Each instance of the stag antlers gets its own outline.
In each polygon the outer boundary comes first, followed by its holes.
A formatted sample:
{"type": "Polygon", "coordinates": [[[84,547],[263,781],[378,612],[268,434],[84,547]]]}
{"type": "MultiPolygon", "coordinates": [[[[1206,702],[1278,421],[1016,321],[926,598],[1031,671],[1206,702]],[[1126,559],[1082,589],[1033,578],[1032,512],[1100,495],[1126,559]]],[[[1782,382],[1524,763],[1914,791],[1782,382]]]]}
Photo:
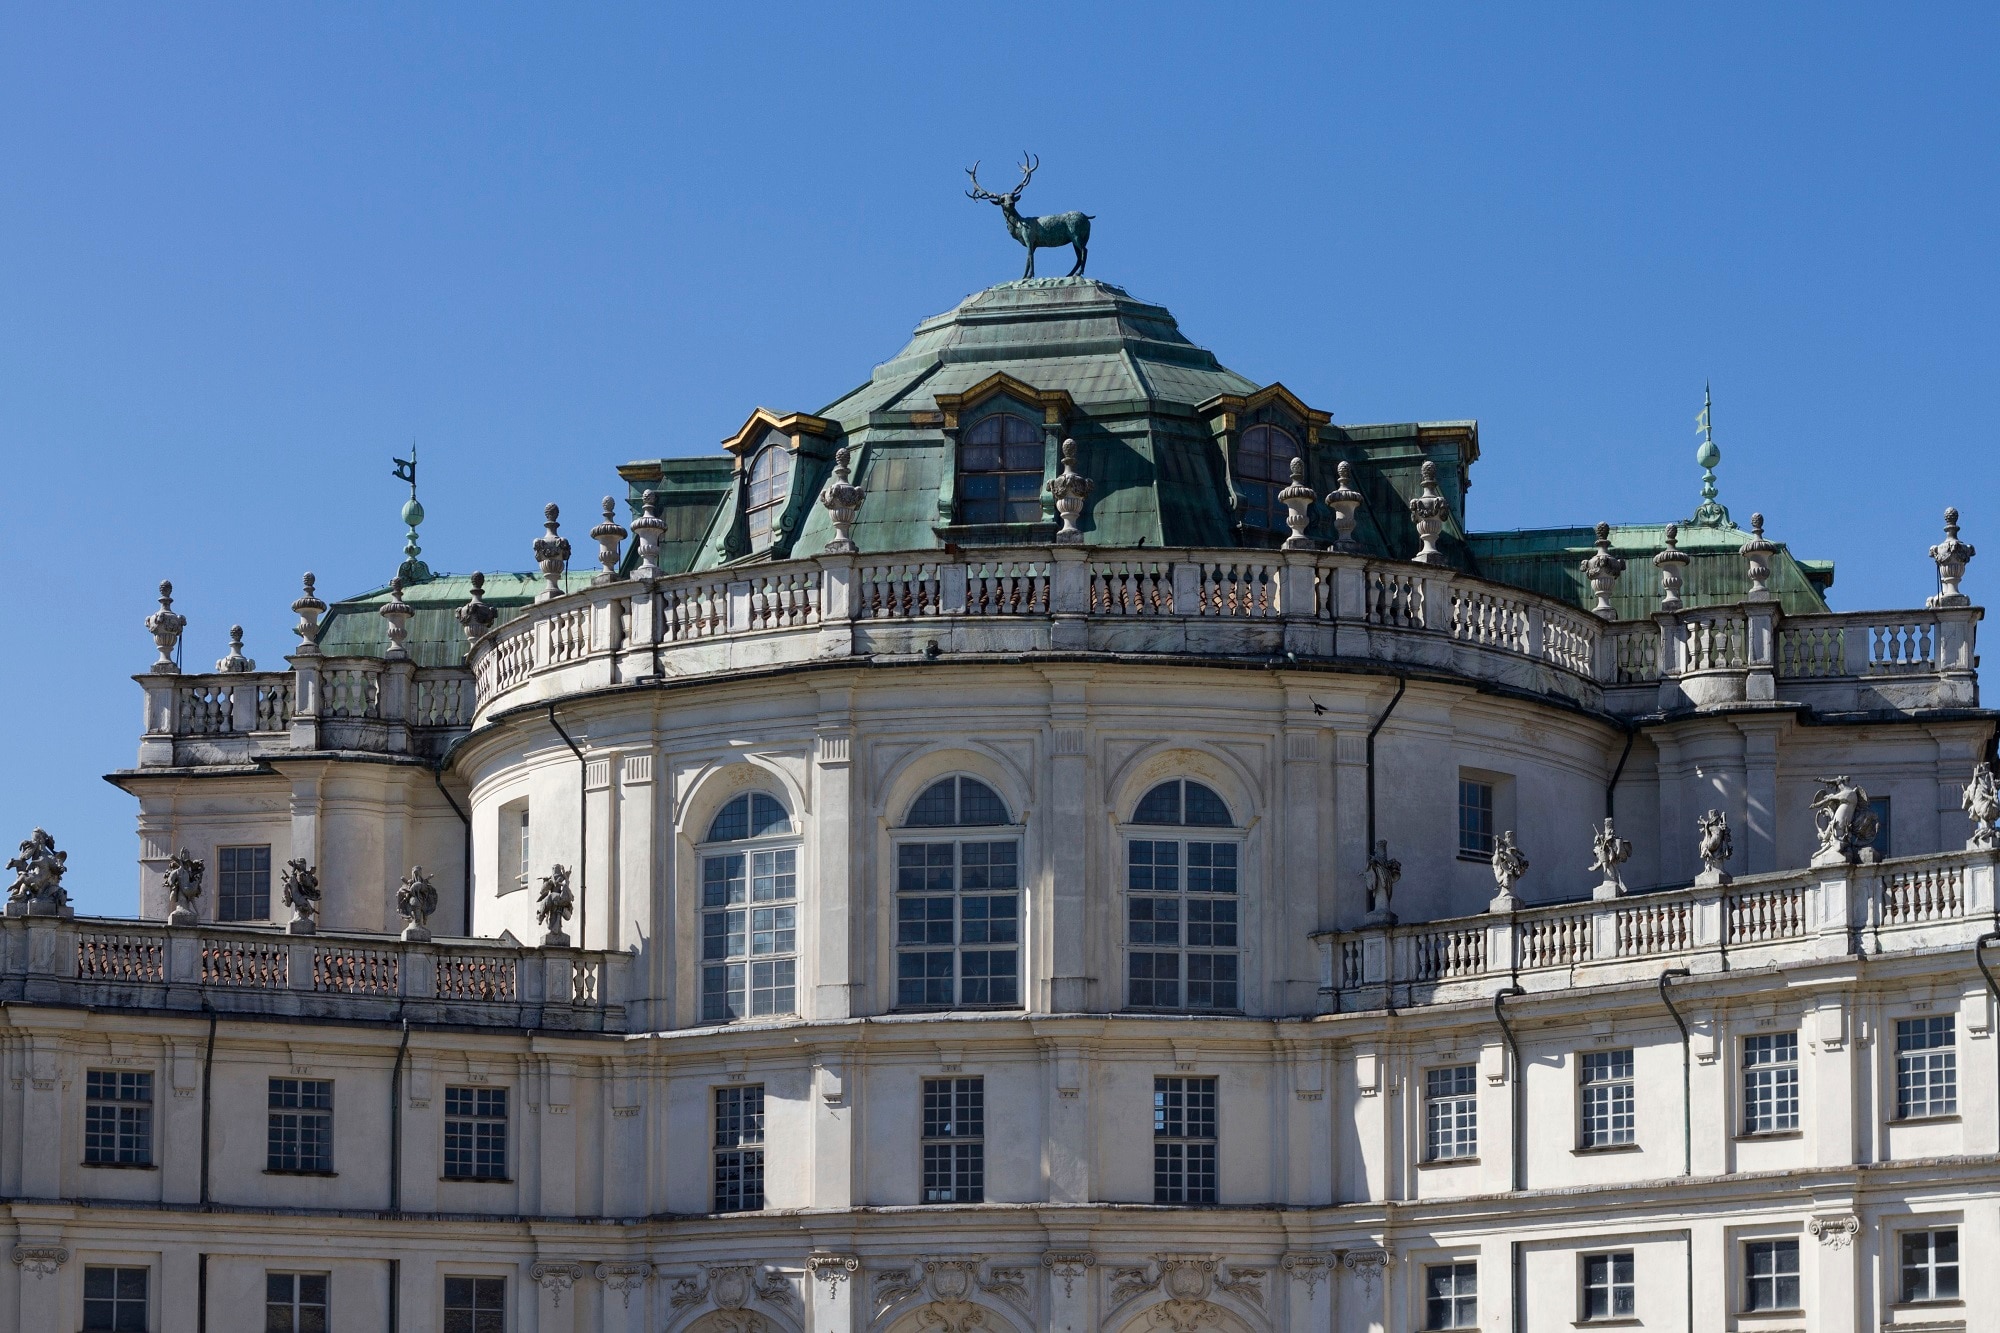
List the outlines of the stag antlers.
{"type": "Polygon", "coordinates": [[[1019,184],[1011,191],[1004,195],[992,193],[979,185],[976,174],[978,162],[966,170],[973,186],[966,192],[969,198],[993,201],[1016,200],[1026,188],[1039,165],[1039,158],[1025,151],[1022,165],[1023,175],[1019,184]]]}

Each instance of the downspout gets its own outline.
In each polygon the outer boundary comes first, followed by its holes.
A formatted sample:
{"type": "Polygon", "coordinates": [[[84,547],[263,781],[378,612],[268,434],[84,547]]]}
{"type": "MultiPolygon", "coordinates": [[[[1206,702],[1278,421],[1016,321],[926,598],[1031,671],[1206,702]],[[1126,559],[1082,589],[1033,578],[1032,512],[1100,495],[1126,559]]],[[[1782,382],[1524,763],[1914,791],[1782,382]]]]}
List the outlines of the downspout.
{"type": "Polygon", "coordinates": [[[205,998],[201,1006],[209,1014],[209,1027],[204,1058],[202,1092],[201,1125],[200,1204],[203,1211],[210,1211],[212,1207],[210,1184],[210,1156],[212,1105],[212,1067],[219,1014],[205,998]]]}
{"type": "Polygon", "coordinates": [[[1399,677],[1396,691],[1381,715],[1367,733],[1365,757],[1367,814],[1367,840],[1366,855],[1373,858],[1376,848],[1376,808],[1375,751],[1376,736],[1397,706],[1407,687],[1407,677],[1399,677]]]}
{"type": "Polygon", "coordinates": [[[587,761],[583,753],[557,719],[555,706],[552,701],[547,707],[548,718],[552,726],[566,743],[579,762],[579,842],[576,902],[578,921],[578,947],[587,947],[587,915],[588,893],[587,881],[588,829],[587,817],[588,809],[587,761]]]}
{"type": "Polygon", "coordinates": [[[1625,744],[1617,765],[1605,789],[1605,818],[1612,819],[1615,813],[1615,790],[1632,749],[1636,736],[1636,729],[1627,728],[1625,744]]]}
{"type": "Polygon", "coordinates": [[[1685,1303],[1686,1333],[1695,1333],[1694,1302],[1694,1260],[1692,1246],[1692,1228],[1684,1228],[1681,1233],[1684,1244],[1685,1290],[1684,1299],[1685,1303]]]}
{"type": "Polygon", "coordinates": [[[399,1333],[399,1305],[400,1261],[391,1258],[388,1262],[389,1268],[389,1280],[386,1329],[386,1333],[399,1333]]]}
{"type": "Polygon", "coordinates": [[[1663,971],[1659,978],[1660,997],[1681,1032],[1682,1055],[1684,1176],[1691,1176],[1691,1092],[1690,1069],[1690,1033],[1686,1022],[1672,1001],[1669,992],[1669,981],[1676,977],[1685,978],[1691,975],[1687,968],[1674,968],[1663,971]]]}
{"type": "Polygon", "coordinates": [[[449,794],[442,781],[442,760],[432,770],[436,787],[463,824],[463,904],[462,933],[468,937],[473,936],[473,885],[472,834],[468,815],[449,794]]]}
{"type": "Polygon", "coordinates": [[[209,1256],[206,1252],[198,1254],[197,1287],[197,1333],[207,1333],[208,1295],[208,1264],[209,1256]]]}
{"type": "Polygon", "coordinates": [[[1518,1191],[1526,1189],[1524,1164],[1525,1123],[1524,1075],[1517,1039],[1504,1013],[1504,1002],[1508,997],[1526,995],[1525,989],[1517,985],[1511,985],[1494,994],[1494,1012],[1510,1053],[1509,1087],[1512,1110],[1512,1135],[1510,1171],[1511,1189],[1518,1191]]]}
{"type": "Polygon", "coordinates": [[[401,1023],[401,1036],[392,1072],[389,1211],[391,1215],[400,1215],[401,1121],[401,1081],[411,1031],[409,1020],[405,1017],[401,1023]]]}

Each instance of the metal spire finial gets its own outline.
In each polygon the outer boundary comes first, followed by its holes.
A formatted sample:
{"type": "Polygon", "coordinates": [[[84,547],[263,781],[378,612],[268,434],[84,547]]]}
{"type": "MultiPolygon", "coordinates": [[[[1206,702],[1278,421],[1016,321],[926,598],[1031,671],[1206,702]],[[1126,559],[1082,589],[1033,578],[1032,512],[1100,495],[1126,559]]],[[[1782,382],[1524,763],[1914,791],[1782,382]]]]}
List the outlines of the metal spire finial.
{"type": "Polygon", "coordinates": [[[403,553],[405,557],[396,574],[408,584],[430,579],[433,571],[422,561],[417,529],[424,519],[425,512],[417,497],[417,441],[413,438],[409,459],[392,458],[396,479],[409,482],[411,496],[402,507],[401,517],[408,529],[403,553]]]}
{"type": "Polygon", "coordinates": [[[1715,469],[1721,457],[1719,448],[1712,439],[1712,398],[1709,383],[1704,381],[1704,405],[1697,417],[1697,432],[1703,439],[1697,450],[1696,462],[1704,471],[1701,503],[1686,525],[1714,528],[1735,526],[1726,507],[1719,503],[1715,469]]]}

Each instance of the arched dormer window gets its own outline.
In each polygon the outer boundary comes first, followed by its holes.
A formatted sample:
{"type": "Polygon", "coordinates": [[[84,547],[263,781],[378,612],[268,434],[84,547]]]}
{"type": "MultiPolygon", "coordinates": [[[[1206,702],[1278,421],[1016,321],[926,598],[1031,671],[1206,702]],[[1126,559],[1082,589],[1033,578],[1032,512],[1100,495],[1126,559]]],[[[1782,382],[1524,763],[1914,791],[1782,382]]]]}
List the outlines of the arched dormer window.
{"type": "Polygon", "coordinates": [[[1044,448],[1042,428],[1022,417],[1003,412],[982,418],[963,431],[958,442],[957,521],[964,524],[1037,523],[1042,517],[1040,498],[1044,481],[1044,448]]]}
{"type": "Polygon", "coordinates": [[[702,1021],[725,1022],[749,1016],[790,1014],[797,1010],[797,835],[786,809],[773,795],[750,791],[730,799],[713,818],[701,849],[702,1021]]]}
{"type": "Polygon", "coordinates": [[[987,785],[971,777],[953,776],[932,784],[912,803],[897,843],[897,1009],[1016,1008],[1021,1004],[1019,965],[1020,918],[1019,835],[1003,800],[987,785]]]}
{"type": "Polygon", "coordinates": [[[774,432],[766,436],[767,441],[754,457],[750,465],[746,501],[749,544],[753,551],[763,550],[771,545],[790,493],[792,458],[783,436],[774,432]]]}
{"type": "Polygon", "coordinates": [[[1137,803],[1126,839],[1127,1000],[1131,1008],[1215,1011],[1240,1009],[1238,879],[1241,839],[1226,803],[1210,788],[1196,781],[1176,779],[1153,786],[1137,803]],[[1212,836],[1182,834],[1180,830],[1214,829],[1212,836]]]}
{"type": "Polygon", "coordinates": [[[1286,531],[1285,516],[1287,509],[1276,497],[1289,484],[1291,460],[1300,454],[1293,436],[1282,428],[1271,425],[1255,425],[1244,430],[1239,438],[1232,470],[1243,500],[1242,523],[1247,528],[1276,532],[1286,531]]]}

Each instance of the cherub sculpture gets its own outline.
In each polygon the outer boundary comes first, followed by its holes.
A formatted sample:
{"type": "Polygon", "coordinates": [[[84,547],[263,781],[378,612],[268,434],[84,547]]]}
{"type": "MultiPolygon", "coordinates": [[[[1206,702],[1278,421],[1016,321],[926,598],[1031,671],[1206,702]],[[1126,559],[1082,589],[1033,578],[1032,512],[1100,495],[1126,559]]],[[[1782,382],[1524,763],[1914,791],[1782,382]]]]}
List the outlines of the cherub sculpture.
{"type": "Polygon", "coordinates": [[[1971,820],[1972,831],[1966,845],[1968,850],[1992,850],[2000,846],[2000,802],[2000,785],[1996,785],[1993,769],[1989,763],[1981,762],[1974,769],[1971,781],[1962,793],[1962,808],[1971,820]]]}
{"type": "Polygon", "coordinates": [[[1614,898],[1624,895],[1625,887],[1619,867],[1632,856],[1632,842],[1617,835],[1611,818],[1607,817],[1593,835],[1593,857],[1588,869],[1599,872],[1602,877],[1592,896],[1601,899],[1614,898]]]}
{"type": "Polygon", "coordinates": [[[574,897],[570,885],[570,871],[562,865],[553,865],[549,874],[541,879],[536,911],[537,918],[546,930],[540,943],[545,947],[569,947],[570,941],[562,926],[575,910],[574,897]]]}
{"type": "Polygon", "coordinates": [[[320,900],[322,896],[316,871],[301,858],[288,861],[282,880],[282,900],[295,913],[287,928],[290,934],[311,934],[315,932],[320,900]]]}
{"type": "Polygon", "coordinates": [[[197,903],[201,894],[205,865],[184,847],[177,854],[171,857],[163,874],[163,883],[168,899],[169,912],[167,921],[170,926],[193,926],[199,921],[197,903]]]}
{"type": "Polygon", "coordinates": [[[1525,875],[1531,864],[1515,844],[1513,830],[1508,830],[1499,835],[1490,863],[1499,890],[1489,904],[1489,911],[1506,912],[1514,910],[1519,904],[1513,889],[1525,875]]]}
{"type": "Polygon", "coordinates": [[[1707,887],[1728,885],[1733,879],[1723,866],[1733,855],[1733,843],[1731,831],[1723,813],[1712,808],[1698,820],[1699,839],[1698,852],[1703,868],[1696,880],[1697,885],[1707,887]]]}
{"type": "Polygon", "coordinates": [[[409,922],[402,933],[403,939],[418,942],[428,941],[431,937],[427,924],[430,917],[437,909],[439,896],[429,874],[420,866],[414,866],[409,875],[402,880],[397,895],[398,912],[409,922]]]}
{"type": "Polygon", "coordinates": [[[1858,862],[1860,849],[1872,843],[1878,830],[1878,819],[1869,807],[1869,796],[1847,774],[1821,779],[1822,787],[1812,801],[1819,846],[1813,864],[1852,863],[1858,862]]]}
{"type": "Polygon", "coordinates": [[[1400,861],[1389,857],[1387,840],[1378,842],[1363,874],[1367,895],[1367,922],[1371,924],[1390,925],[1395,923],[1396,917],[1392,909],[1393,890],[1402,872],[1400,861]]]}
{"type": "Polygon", "coordinates": [[[15,872],[15,879],[8,892],[7,910],[11,914],[58,914],[68,907],[68,892],[60,885],[66,870],[67,853],[56,849],[51,835],[37,826],[28,839],[19,844],[19,855],[7,861],[7,868],[15,872]]]}

